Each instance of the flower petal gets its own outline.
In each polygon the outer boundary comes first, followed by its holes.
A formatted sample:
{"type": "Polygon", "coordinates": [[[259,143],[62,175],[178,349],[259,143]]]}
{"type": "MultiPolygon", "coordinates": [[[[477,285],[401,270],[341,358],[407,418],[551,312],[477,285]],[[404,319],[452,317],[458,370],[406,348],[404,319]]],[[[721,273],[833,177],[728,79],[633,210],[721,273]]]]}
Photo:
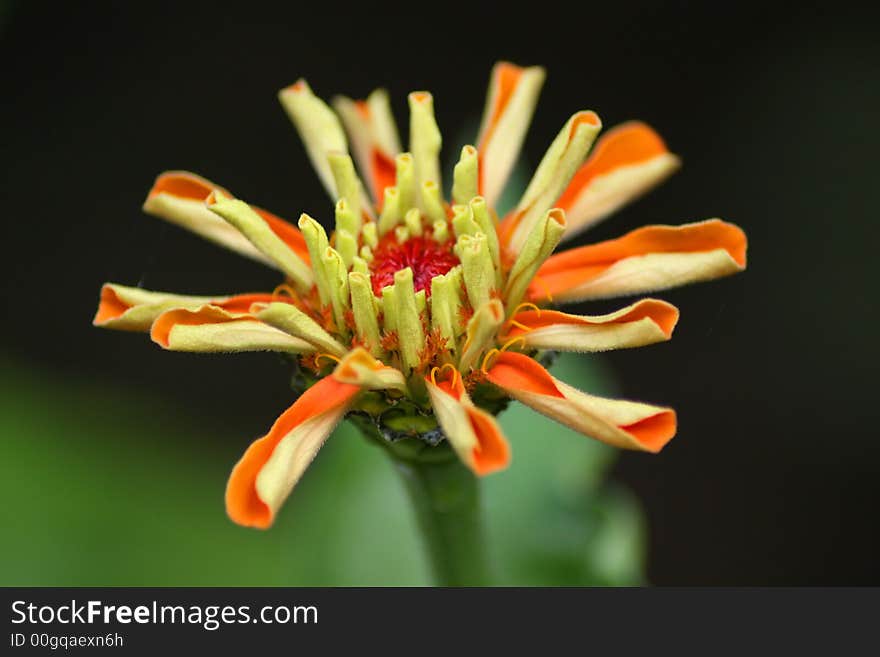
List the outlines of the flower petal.
{"type": "Polygon", "coordinates": [[[227,352],[273,351],[293,353],[310,353],[315,351],[315,347],[307,342],[257,320],[246,312],[233,312],[211,304],[195,310],[179,309],[167,311],[157,317],[150,331],[152,340],[164,348],[173,351],[198,352],[202,353],[227,352]]]}
{"type": "Polygon", "coordinates": [[[367,390],[396,390],[404,394],[407,392],[406,379],[399,369],[387,366],[373,357],[364,347],[357,347],[343,357],[336,368],[334,374],[335,378],[340,381],[356,385],[367,390]]]}
{"type": "Polygon", "coordinates": [[[331,375],[322,379],[306,391],[275,422],[267,435],[252,443],[231,473],[225,496],[227,512],[232,520],[241,525],[265,529],[271,526],[279,509],[338,422],[342,419],[360,389],[357,385],[340,382],[331,375]]]}
{"type": "Polygon", "coordinates": [[[479,190],[490,207],[495,207],[518,156],[536,105],[545,77],[545,70],[540,67],[523,68],[507,62],[499,62],[493,68],[478,141],[480,177],[479,190]]]}
{"type": "Polygon", "coordinates": [[[107,283],[102,286],[99,306],[92,323],[98,327],[132,331],[147,331],[158,316],[167,310],[178,309],[196,310],[206,305],[218,306],[232,312],[246,312],[251,304],[260,302],[267,303],[276,299],[270,294],[245,294],[233,296],[201,296],[181,295],[153,291],[111,283],[107,283]]]}
{"type": "Polygon", "coordinates": [[[660,136],[644,123],[633,121],[615,127],[598,139],[587,160],[575,175],[555,205],[565,210],[570,224],[564,239],[571,237],[591,226],[657,185],[680,167],[680,159],[669,152],[660,136]]]}
{"type": "Polygon", "coordinates": [[[277,302],[257,303],[250,307],[249,312],[262,322],[309,343],[314,347],[340,359],[349,351],[310,316],[292,303],[277,302]]]}
{"type": "Polygon", "coordinates": [[[435,118],[433,97],[431,93],[424,91],[409,93],[408,98],[410,114],[409,149],[411,153],[414,166],[415,181],[419,208],[425,209],[421,191],[425,183],[432,182],[439,187],[441,183],[440,172],[439,155],[442,144],[442,137],[435,118]]]}
{"type": "Polygon", "coordinates": [[[628,401],[607,399],[586,394],[552,377],[539,363],[525,355],[511,352],[501,352],[487,373],[487,378],[513,398],[549,417],[583,434],[619,448],[659,452],[676,433],[676,416],[672,409],[628,401]]]}
{"type": "Polygon", "coordinates": [[[582,163],[601,128],[601,120],[593,111],[581,111],[571,117],[551,144],[536,170],[516,209],[503,221],[500,227],[502,239],[510,252],[515,255],[519,252],[535,224],[554,204],[582,163]]]}
{"type": "Polygon", "coordinates": [[[678,310],[672,305],[660,300],[645,299],[610,314],[594,316],[573,315],[551,310],[529,310],[515,314],[509,322],[510,328],[501,341],[505,342],[516,338],[526,349],[549,349],[562,351],[595,352],[642,346],[670,339],[679,315],[678,310]]]}
{"type": "Polygon", "coordinates": [[[225,196],[218,189],[209,194],[205,201],[206,207],[211,211],[232,225],[283,272],[300,291],[308,291],[314,283],[314,274],[310,266],[273,231],[268,222],[249,205],[243,201],[225,196]]]}
{"type": "Polygon", "coordinates": [[[352,147],[360,170],[370,188],[375,205],[380,209],[383,202],[385,188],[395,185],[395,158],[401,151],[398,133],[391,111],[387,92],[383,88],[372,91],[367,100],[354,100],[341,96],[334,98],[332,103],[340,117],[351,139],[352,147]]]}
{"type": "Polygon", "coordinates": [[[649,226],[635,230],[620,238],[569,250],[550,257],[538,271],[529,289],[529,297],[534,301],[554,300],[560,303],[650,292],[729,275],[745,269],[747,240],[743,231],[735,225],[716,219],[711,220],[678,226],[649,226]]]}
{"type": "Polygon", "coordinates": [[[436,381],[429,377],[425,379],[427,388],[434,412],[450,443],[462,461],[478,475],[484,475],[506,468],[510,461],[510,451],[509,446],[495,418],[491,415],[473,405],[464,388],[460,374],[454,370],[451,380],[436,381]]]}
{"type": "Polygon", "coordinates": [[[322,183],[335,203],[338,198],[338,193],[327,156],[331,152],[349,153],[344,131],[338,117],[324,101],[317,97],[303,78],[295,83],[281,90],[278,95],[281,103],[289,117],[294,124],[302,140],[308,155],[322,183]]]}
{"type": "MultiPolygon", "coordinates": [[[[198,175],[183,171],[168,171],[158,176],[143,206],[145,212],[185,228],[208,240],[246,256],[274,267],[274,263],[264,255],[239,231],[206,208],[204,201],[215,188],[229,197],[229,192],[222,187],[198,175]]],[[[274,233],[308,263],[308,254],[303,237],[295,226],[269,212],[255,206],[251,206],[266,222],[274,233]]]]}

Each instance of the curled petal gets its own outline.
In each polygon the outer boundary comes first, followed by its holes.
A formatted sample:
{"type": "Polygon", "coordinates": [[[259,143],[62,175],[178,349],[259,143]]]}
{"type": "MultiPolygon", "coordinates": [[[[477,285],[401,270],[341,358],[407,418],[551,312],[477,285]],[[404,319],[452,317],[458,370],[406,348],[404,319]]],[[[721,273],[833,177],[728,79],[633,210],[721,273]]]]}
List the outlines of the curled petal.
{"type": "Polygon", "coordinates": [[[509,322],[510,328],[502,342],[517,338],[526,349],[549,349],[562,351],[595,352],[642,346],[670,339],[679,315],[678,310],[671,304],[655,299],[645,299],[610,314],[594,316],[574,315],[552,310],[529,310],[515,314],[509,322]]]}
{"type": "Polygon", "coordinates": [[[513,398],[541,413],[583,434],[619,448],[655,452],[659,452],[676,433],[676,416],[672,409],[628,401],[607,399],[586,394],[552,377],[539,363],[525,355],[511,352],[501,352],[487,372],[487,378],[513,398]]]}
{"type": "Polygon", "coordinates": [[[747,241],[744,233],[738,226],[715,219],[711,220],[678,226],[649,226],[635,230],[620,238],[569,250],[552,256],[539,269],[529,289],[529,298],[534,301],[554,300],[560,303],[650,292],[730,275],[745,269],[747,241]]]}
{"type": "Polygon", "coordinates": [[[314,274],[308,263],[298,256],[271,228],[268,222],[249,205],[243,201],[225,196],[218,189],[209,194],[205,201],[206,207],[212,212],[221,217],[238,230],[262,253],[290,278],[292,283],[302,291],[309,290],[314,283],[314,274]]]}
{"type": "MultiPolygon", "coordinates": [[[[205,207],[204,201],[212,191],[217,190],[227,196],[232,195],[222,187],[198,175],[183,171],[169,171],[158,176],[143,206],[144,212],[176,224],[193,232],[208,240],[246,256],[274,267],[274,262],[262,253],[238,230],[205,207]]],[[[271,213],[255,206],[251,206],[264,220],[278,237],[299,256],[308,262],[308,253],[302,236],[296,227],[271,213]]]]}
{"type": "Polygon", "coordinates": [[[539,67],[523,68],[507,62],[499,62],[493,67],[478,143],[480,156],[479,169],[479,189],[490,207],[495,206],[516,161],[530,122],[546,75],[544,69],[539,67]]]}
{"type": "Polygon", "coordinates": [[[332,152],[348,153],[347,143],[343,129],[339,119],[326,103],[316,96],[303,78],[282,90],[278,93],[280,102],[299,133],[312,164],[324,186],[334,201],[338,198],[338,193],[327,156],[332,152]]]}
{"type": "Polygon", "coordinates": [[[537,168],[516,209],[502,222],[500,234],[510,253],[514,255],[519,252],[535,225],[548,210],[554,207],[555,202],[583,162],[585,157],[601,128],[601,121],[594,111],[581,111],[571,117],[551,144],[537,168]]]}
{"type": "Polygon", "coordinates": [[[153,291],[111,283],[102,285],[99,306],[93,321],[95,326],[120,330],[137,331],[147,331],[157,317],[166,311],[174,309],[196,310],[206,305],[217,306],[231,312],[246,313],[251,304],[262,302],[267,303],[273,300],[273,295],[256,293],[231,296],[201,296],[181,295],[153,291]]]}
{"type": "Polygon", "coordinates": [[[232,520],[241,525],[265,529],[271,526],[279,509],[336,425],[340,421],[360,390],[358,386],[338,381],[333,375],[324,378],[307,390],[275,422],[267,435],[252,443],[231,473],[225,496],[227,513],[232,520]]]}
{"type": "Polygon", "coordinates": [[[570,223],[564,239],[569,238],[591,226],[660,183],[680,167],[680,159],[669,152],[660,136],[644,123],[634,121],[617,126],[598,139],[588,158],[575,175],[555,205],[565,210],[570,223]]]}
{"type": "Polygon", "coordinates": [[[347,349],[331,335],[311,317],[291,303],[272,302],[254,304],[249,308],[250,313],[262,322],[309,343],[333,356],[340,357],[345,356],[347,349]]]}
{"type": "Polygon", "coordinates": [[[366,390],[396,390],[402,393],[407,393],[406,380],[401,370],[385,365],[376,359],[363,347],[357,347],[343,357],[336,369],[334,375],[337,380],[356,385],[366,390]]]}
{"type": "Polygon", "coordinates": [[[154,321],[151,330],[151,339],[164,348],[173,351],[198,352],[206,353],[222,352],[275,351],[293,353],[310,353],[316,350],[312,344],[262,322],[245,312],[237,312],[226,310],[218,306],[208,305],[195,310],[177,309],[164,312],[154,321]]]}
{"type": "MultiPolygon", "coordinates": [[[[433,96],[428,92],[411,92],[408,97],[410,112],[410,127],[409,146],[413,159],[416,189],[421,190],[425,182],[432,182],[438,186],[441,182],[440,175],[439,154],[442,143],[442,138],[435,118],[433,96]]],[[[424,206],[420,201],[419,206],[424,206]]]]}
{"type": "Polygon", "coordinates": [[[504,305],[499,299],[491,299],[481,306],[477,308],[467,325],[465,342],[462,348],[459,363],[461,371],[467,372],[477,367],[481,355],[495,344],[498,331],[504,320],[504,305]]]}
{"type": "Polygon", "coordinates": [[[451,379],[438,382],[430,377],[425,379],[434,412],[450,443],[462,461],[478,475],[484,475],[506,468],[510,461],[510,451],[509,446],[497,422],[493,416],[473,405],[465,390],[459,373],[454,371],[451,379]]]}
{"type": "Polygon", "coordinates": [[[385,188],[395,185],[395,158],[401,151],[397,129],[391,111],[387,92],[383,88],[372,91],[367,100],[354,100],[341,96],[333,99],[333,105],[340,117],[351,139],[352,147],[359,167],[368,184],[377,207],[381,207],[384,197],[385,188]]]}

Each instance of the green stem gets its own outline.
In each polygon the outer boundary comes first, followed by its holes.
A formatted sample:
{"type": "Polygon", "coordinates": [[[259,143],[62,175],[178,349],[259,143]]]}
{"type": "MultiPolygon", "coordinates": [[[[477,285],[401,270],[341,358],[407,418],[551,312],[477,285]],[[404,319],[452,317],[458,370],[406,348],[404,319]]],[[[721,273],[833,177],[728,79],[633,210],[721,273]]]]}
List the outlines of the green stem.
{"type": "Polygon", "coordinates": [[[442,586],[479,586],[488,584],[480,504],[480,492],[477,478],[456,458],[443,462],[406,461],[394,458],[396,470],[400,473],[413,505],[431,563],[436,583],[442,586]]]}
{"type": "Polygon", "coordinates": [[[446,440],[434,447],[420,440],[412,438],[392,442],[384,441],[373,424],[352,418],[366,436],[380,443],[391,457],[395,469],[399,473],[410,498],[428,555],[436,584],[442,586],[486,586],[489,582],[482,520],[479,482],[472,472],[462,464],[446,440]]]}

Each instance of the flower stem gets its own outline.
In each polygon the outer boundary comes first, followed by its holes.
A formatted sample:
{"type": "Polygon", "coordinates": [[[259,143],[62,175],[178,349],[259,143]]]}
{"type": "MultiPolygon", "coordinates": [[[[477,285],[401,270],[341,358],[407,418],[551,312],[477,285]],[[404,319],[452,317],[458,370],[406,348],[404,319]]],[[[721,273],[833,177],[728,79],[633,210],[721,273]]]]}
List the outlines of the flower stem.
{"type": "Polygon", "coordinates": [[[445,461],[403,460],[393,456],[395,467],[400,474],[411,499],[428,553],[436,583],[442,586],[479,586],[487,584],[486,562],[481,514],[479,481],[455,456],[445,461]]]}
{"type": "Polygon", "coordinates": [[[434,447],[414,437],[392,442],[383,439],[373,424],[350,416],[365,435],[381,444],[389,455],[409,494],[436,583],[440,586],[483,586],[489,583],[482,519],[479,481],[469,469],[461,463],[446,440],[434,447]]]}

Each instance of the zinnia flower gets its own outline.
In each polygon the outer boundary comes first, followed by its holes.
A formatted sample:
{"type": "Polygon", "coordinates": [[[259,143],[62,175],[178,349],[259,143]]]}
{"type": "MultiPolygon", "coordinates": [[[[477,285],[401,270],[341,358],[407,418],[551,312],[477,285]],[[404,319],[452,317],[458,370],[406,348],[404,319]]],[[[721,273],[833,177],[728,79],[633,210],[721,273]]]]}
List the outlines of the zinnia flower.
{"type": "Polygon", "coordinates": [[[224,296],[185,296],[105,283],[94,323],[103,327],[148,332],[164,349],[195,352],[277,351],[291,355],[312,384],[245,453],[232,472],[225,495],[228,513],[236,523],[266,529],[335,425],[350,412],[379,426],[389,438],[418,434],[432,442],[446,438],[463,463],[480,475],[506,467],[511,451],[493,412],[510,397],[584,434],[621,448],[658,452],[674,435],[677,423],[673,409],[594,396],[555,379],[538,360],[547,351],[593,352],[640,346],[669,339],[679,316],[675,306],[647,298],[605,315],[574,315],[547,308],[551,304],[644,293],[731,274],[745,268],[746,237],[738,227],[715,219],[678,226],[648,226],[615,239],[551,255],[560,243],[592,225],[673,173],[680,163],[651,128],[639,122],[625,123],[598,137],[602,124],[594,111],[574,113],[551,144],[517,206],[500,223],[493,209],[517,158],[544,79],[544,69],[499,63],[493,70],[477,146],[464,146],[454,170],[450,204],[442,198],[439,157],[442,142],[429,92],[410,93],[410,151],[402,152],[386,92],[377,89],[364,101],[336,98],[331,109],[301,80],[280,92],[281,102],[297,129],[320,179],[335,202],[335,230],[328,236],[320,223],[303,213],[296,227],[203,178],[183,171],[160,174],[143,205],[145,211],[279,270],[285,278],[275,291],[224,296]]]}

